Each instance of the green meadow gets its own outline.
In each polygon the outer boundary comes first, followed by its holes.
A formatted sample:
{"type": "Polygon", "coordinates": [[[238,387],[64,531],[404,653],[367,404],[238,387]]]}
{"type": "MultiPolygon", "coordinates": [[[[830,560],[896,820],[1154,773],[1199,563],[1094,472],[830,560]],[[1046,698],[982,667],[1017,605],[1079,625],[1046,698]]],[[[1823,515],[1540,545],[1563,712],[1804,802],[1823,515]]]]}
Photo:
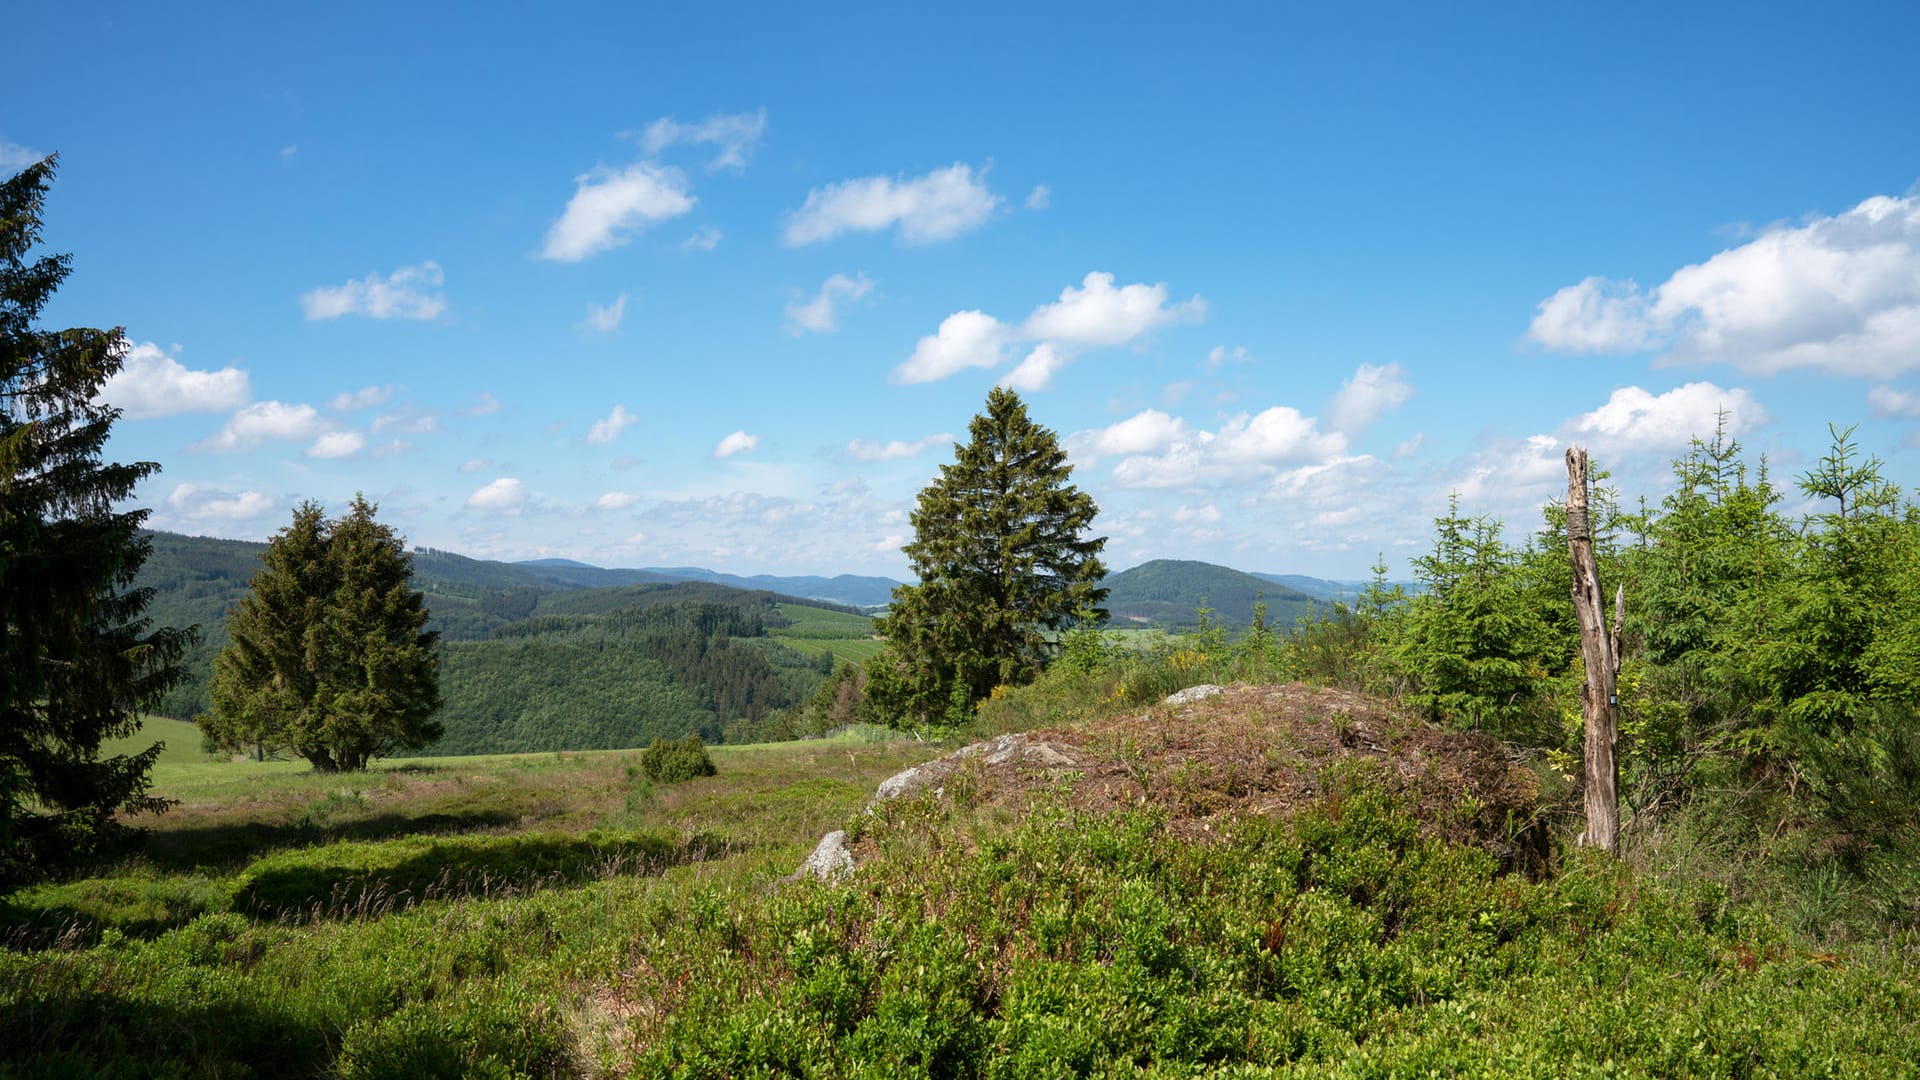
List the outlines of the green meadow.
{"type": "Polygon", "coordinates": [[[1711,882],[1651,874],[1560,848],[1547,872],[1524,875],[1458,835],[1438,835],[1386,773],[1342,766],[1320,772],[1318,794],[1284,815],[1219,809],[1256,803],[1238,769],[1160,768],[1153,754],[1230,739],[1240,719],[1121,709],[1092,707],[1058,736],[1113,759],[1016,786],[974,768],[932,793],[862,811],[878,781],[945,748],[857,729],[836,739],[710,748],[719,775],[666,786],[646,780],[636,750],[384,761],[362,775],[317,775],[300,763],[211,761],[177,724],[150,721],[141,736],[168,740],[154,788],[177,805],[150,821],[142,849],[0,901],[0,1076],[820,1076],[1912,1076],[1920,1050],[1920,943],[1906,935],[1827,952],[1711,882]],[[845,882],[783,881],[826,830],[850,828],[862,866],[845,882]]]}

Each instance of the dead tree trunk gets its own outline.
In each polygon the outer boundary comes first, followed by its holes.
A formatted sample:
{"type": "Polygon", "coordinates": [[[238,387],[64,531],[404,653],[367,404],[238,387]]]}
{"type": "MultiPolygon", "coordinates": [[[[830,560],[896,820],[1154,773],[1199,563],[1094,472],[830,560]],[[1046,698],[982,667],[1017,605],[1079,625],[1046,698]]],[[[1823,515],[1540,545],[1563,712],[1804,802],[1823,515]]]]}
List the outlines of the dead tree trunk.
{"type": "Polygon", "coordinates": [[[1582,700],[1585,725],[1584,788],[1586,827],[1579,843],[1619,854],[1618,775],[1614,752],[1617,736],[1616,719],[1619,640],[1624,591],[1616,595],[1613,627],[1609,633],[1594,547],[1588,496],[1588,466],[1585,448],[1571,446],[1566,453],[1567,478],[1566,525],[1573,576],[1572,597],[1577,614],[1585,672],[1582,700]]]}

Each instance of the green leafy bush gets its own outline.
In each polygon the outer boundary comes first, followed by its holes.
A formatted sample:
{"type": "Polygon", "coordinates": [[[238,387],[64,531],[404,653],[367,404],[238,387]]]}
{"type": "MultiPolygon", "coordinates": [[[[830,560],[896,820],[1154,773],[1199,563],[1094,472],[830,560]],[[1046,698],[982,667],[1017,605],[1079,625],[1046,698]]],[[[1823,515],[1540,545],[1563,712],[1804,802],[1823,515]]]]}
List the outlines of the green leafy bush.
{"type": "Polygon", "coordinates": [[[670,784],[717,774],[717,769],[707,752],[704,742],[697,733],[692,733],[675,740],[656,739],[642,754],[641,765],[647,777],[654,782],[670,784]]]}

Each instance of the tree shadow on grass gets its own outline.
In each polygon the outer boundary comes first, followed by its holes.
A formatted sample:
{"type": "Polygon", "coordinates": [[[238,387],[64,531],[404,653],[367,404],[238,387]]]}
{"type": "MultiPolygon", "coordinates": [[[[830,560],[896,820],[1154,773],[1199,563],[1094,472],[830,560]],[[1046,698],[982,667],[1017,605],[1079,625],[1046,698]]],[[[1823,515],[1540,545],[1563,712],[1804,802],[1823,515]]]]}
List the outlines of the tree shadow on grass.
{"type": "Polygon", "coordinates": [[[215,872],[236,870],[268,853],[337,841],[371,841],[416,834],[451,835],[497,831],[519,823],[521,815],[507,808],[446,813],[413,814],[389,813],[345,820],[320,822],[301,820],[278,822],[248,821],[199,825],[146,832],[138,849],[155,867],[169,871],[206,870],[215,872]]]}
{"type": "Polygon", "coordinates": [[[467,897],[493,898],[620,875],[652,876],[674,866],[723,857],[745,850],[746,844],[703,833],[685,839],[657,832],[576,835],[551,833],[448,838],[370,845],[334,845],[266,858],[246,872],[231,909],[264,919],[343,919],[374,918],[427,901],[467,897]]]}
{"type": "Polygon", "coordinates": [[[212,1000],[169,1002],[143,1000],[88,985],[29,986],[10,996],[0,1024],[0,1075],[64,1078],[179,1076],[313,1077],[327,1074],[338,1035],[328,1033],[316,1019],[290,1010],[264,1007],[234,992],[214,994],[212,1000]]]}
{"type": "Polygon", "coordinates": [[[425,836],[416,834],[383,840],[324,844],[272,853],[250,864],[237,878],[211,879],[200,876],[127,876],[87,879],[67,886],[0,897],[0,948],[16,951],[89,948],[111,931],[130,938],[154,939],[203,915],[233,911],[257,920],[297,921],[376,918],[429,901],[465,898],[500,898],[615,876],[653,876],[670,867],[728,856],[746,850],[748,844],[705,832],[688,838],[661,832],[425,836]]]}

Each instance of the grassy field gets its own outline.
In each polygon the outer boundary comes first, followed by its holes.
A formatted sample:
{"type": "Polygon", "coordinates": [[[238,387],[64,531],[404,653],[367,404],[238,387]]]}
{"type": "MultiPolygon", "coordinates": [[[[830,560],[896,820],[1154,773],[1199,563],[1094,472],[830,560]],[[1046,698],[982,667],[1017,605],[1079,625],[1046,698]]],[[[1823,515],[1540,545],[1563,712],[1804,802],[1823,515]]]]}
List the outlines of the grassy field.
{"type": "MultiPolygon", "coordinates": [[[[386,761],[366,774],[319,776],[297,763],[231,763],[170,751],[156,770],[156,793],[178,800],[134,855],[0,897],[0,1077],[21,1076],[922,1076],[1913,1076],[1920,1057],[1920,941],[1897,937],[1848,955],[1820,952],[1708,885],[1643,880],[1612,861],[1566,854],[1536,878],[1505,870],[1490,847],[1447,840],[1387,772],[1313,766],[1314,754],[1347,755],[1348,705],[1282,688],[1259,708],[1105,713],[1054,737],[1073,769],[958,765],[936,793],[861,812],[879,779],[941,751],[916,740],[846,740],[712,748],[719,775],[665,787],[646,780],[634,751],[386,761]],[[780,883],[825,830],[849,827],[862,867],[847,883],[780,883]],[[1291,816],[1262,812],[1264,775],[1302,809],[1291,816]]],[[[1441,826],[1469,828],[1467,800],[1453,800],[1441,826]]],[[[1411,734],[1430,751],[1448,737],[1411,734]]]]}
{"type": "Polygon", "coordinates": [[[838,658],[853,663],[862,663],[881,652],[884,643],[874,636],[872,619],[870,617],[783,603],[779,608],[793,623],[789,626],[770,631],[768,635],[783,645],[808,653],[828,651],[838,658]]]}

